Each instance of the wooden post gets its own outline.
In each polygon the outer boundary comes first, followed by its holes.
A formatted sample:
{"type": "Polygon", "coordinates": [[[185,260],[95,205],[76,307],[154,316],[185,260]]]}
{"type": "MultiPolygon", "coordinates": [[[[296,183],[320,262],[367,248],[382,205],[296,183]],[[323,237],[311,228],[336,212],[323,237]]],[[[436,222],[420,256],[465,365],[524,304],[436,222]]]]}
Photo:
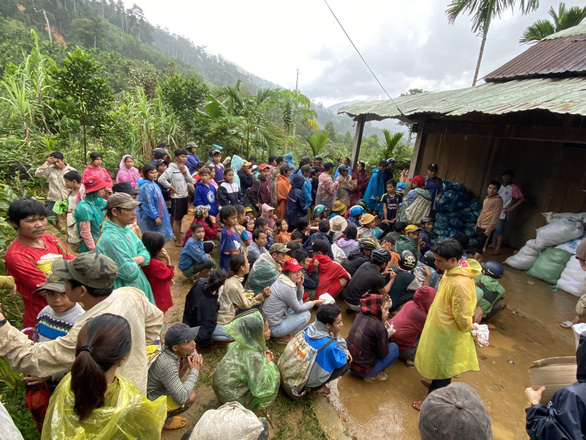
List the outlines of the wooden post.
{"type": "Polygon", "coordinates": [[[417,135],[413,153],[409,171],[409,177],[411,178],[415,175],[417,170],[421,170],[421,161],[423,156],[423,152],[425,147],[425,116],[418,118],[418,124],[417,135]]]}
{"type": "Polygon", "coordinates": [[[358,160],[365,122],[366,122],[366,115],[358,115],[355,119],[357,124],[356,129],[351,156],[351,163],[354,168],[358,160]]]}

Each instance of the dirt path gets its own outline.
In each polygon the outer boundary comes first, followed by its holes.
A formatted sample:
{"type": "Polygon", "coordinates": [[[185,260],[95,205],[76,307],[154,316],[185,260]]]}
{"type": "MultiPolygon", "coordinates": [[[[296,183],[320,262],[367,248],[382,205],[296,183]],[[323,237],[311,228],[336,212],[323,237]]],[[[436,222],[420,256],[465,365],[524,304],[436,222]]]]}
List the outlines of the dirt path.
{"type": "MultiPolygon", "coordinates": [[[[482,397],[492,420],[495,439],[509,440],[526,438],[524,424],[526,403],[523,390],[529,385],[528,369],[535,359],[574,354],[571,333],[559,333],[557,329],[551,331],[507,309],[496,316],[491,325],[491,347],[477,348],[481,372],[464,374],[457,380],[471,384],[482,397]]],[[[411,401],[424,399],[427,390],[421,385],[419,372],[398,361],[387,370],[389,381],[373,385],[351,375],[344,376],[332,389],[332,395],[328,398],[345,425],[348,432],[354,439],[418,439],[418,413],[410,407],[411,401]]],[[[552,302],[568,307],[574,300],[563,293],[553,294],[545,284],[535,280],[533,285],[528,285],[525,274],[507,269],[508,274],[503,283],[512,304],[526,304],[538,309],[533,314],[539,316],[548,315],[551,322],[558,322],[558,315],[565,313],[564,307],[555,310],[556,314],[549,317],[547,307],[552,302]],[[531,295],[537,298],[534,302],[522,295],[531,295]]],[[[282,395],[265,413],[271,421],[271,438],[323,438],[323,434],[313,427],[301,436],[295,427],[315,422],[307,416],[314,410],[312,397],[300,402],[293,402],[282,395]]],[[[172,432],[164,431],[162,438],[166,440],[178,439],[193,426],[205,410],[220,406],[211,388],[212,366],[217,364],[225,352],[225,346],[220,344],[218,348],[203,353],[205,365],[196,388],[198,395],[197,403],[183,415],[190,421],[185,429],[172,432]]],[[[174,305],[165,315],[165,327],[181,321],[185,297],[191,285],[176,268],[175,284],[172,288],[174,305]]],[[[169,242],[166,247],[172,261],[177,263],[180,249],[169,242]]],[[[344,314],[343,336],[347,335],[354,319],[351,315],[344,314]]],[[[338,305],[344,310],[344,306],[338,300],[338,305]]],[[[184,231],[189,226],[186,220],[184,231]]]]}

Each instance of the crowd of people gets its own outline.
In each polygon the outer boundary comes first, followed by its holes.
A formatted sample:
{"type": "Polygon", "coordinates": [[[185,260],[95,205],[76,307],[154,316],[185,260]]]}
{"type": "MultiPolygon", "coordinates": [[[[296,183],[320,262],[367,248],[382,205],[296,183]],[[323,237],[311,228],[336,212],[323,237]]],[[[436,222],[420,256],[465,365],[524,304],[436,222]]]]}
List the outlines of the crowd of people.
{"type": "MultiPolygon", "coordinates": [[[[501,182],[491,180],[477,226],[478,242],[474,249],[465,248],[459,237],[438,241],[433,232],[435,208],[442,195],[442,179],[437,176],[438,164],[429,164],[427,175],[393,180],[394,159],[382,160],[369,178],[364,161],[352,166],[348,157],[337,167],[321,158],[302,158],[295,167],[290,153],[257,164],[257,158],[223,157],[223,148],[214,144],[206,160],[197,156],[197,146],[192,142],[171,154],[164,143],[153,150],[152,161],[137,168],[131,155],[122,156],[115,180],[103,166],[101,153],[92,152],[83,174],[68,166],[61,152],[53,152],[35,175],[49,179],[47,205],[27,198],[13,201],[7,215],[19,234],[6,253],[7,287],[15,286],[24,302],[23,332],[16,329],[0,314],[0,354],[30,384],[27,392],[41,397],[28,404],[44,439],[103,433],[103,438],[160,438],[161,429],[182,429],[188,421],[180,415],[198,399],[194,389],[207,352],[218,343],[229,343],[227,352],[213,372],[213,390],[223,406],[199,421],[205,423],[229,410],[241,412],[259,438],[268,438],[268,424],[248,410],[271,406],[282,384],[287,393],[297,398],[313,392],[329,393],[328,383],[349,372],[368,383],[388,380],[386,369],[398,359],[419,372],[429,397],[412,405],[420,413],[421,438],[436,438],[433,432],[475,432],[474,438],[492,438],[490,419],[475,391],[462,384],[451,384],[452,378],[479,368],[472,332],[474,325],[500,311],[505,292],[499,282],[504,268],[495,261],[480,262],[494,231],[504,227],[501,216],[523,202],[519,188],[507,189],[508,199],[500,196],[501,182]],[[181,321],[166,328],[160,341],[164,315],[173,305],[171,291],[176,271],[165,244],[182,248],[176,265],[190,284],[181,321]],[[346,339],[341,336],[343,310],[356,316],[346,339]],[[481,415],[473,419],[457,413],[463,398],[481,415]],[[285,347],[277,362],[265,342],[271,338],[285,347]],[[65,241],[46,232],[48,218],[67,237],[65,241]],[[440,411],[452,412],[449,430],[440,411]],[[442,410],[436,401],[442,399],[455,408],[442,410]],[[184,237],[184,218],[194,216],[184,237]]],[[[531,412],[531,426],[547,429],[537,417],[557,417],[545,408],[531,412]]],[[[202,438],[202,425],[196,426],[190,438],[202,438]]],[[[503,173],[503,186],[510,185],[512,171],[503,173]]],[[[501,244],[498,232],[493,242],[498,251],[501,244]]]]}

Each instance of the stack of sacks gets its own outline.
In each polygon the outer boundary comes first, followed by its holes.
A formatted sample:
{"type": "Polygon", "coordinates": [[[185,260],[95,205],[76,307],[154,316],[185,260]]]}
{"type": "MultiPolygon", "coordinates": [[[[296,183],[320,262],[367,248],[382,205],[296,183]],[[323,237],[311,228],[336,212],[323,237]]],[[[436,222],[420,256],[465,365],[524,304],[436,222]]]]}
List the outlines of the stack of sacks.
{"type": "MultiPolygon", "coordinates": [[[[584,226],[581,219],[564,217],[553,220],[550,224],[537,229],[537,238],[528,240],[518,253],[506,259],[504,263],[519,270],[527,270],[530,276],[544,281],[551,285],[556,285],[559,281],[563,273],[568,266],[577,246],[576,240],[584,234],[584,226]]],[[[562,284],[567,283],[570,275],[573,281],[569,284],[574,288],[576,273],[567,274],[562,284]]],[[[558,285],[563,291],[568,289],[558,285]]]]}
{"type": "Polygon", "coordinates": [[[586,232],[581,237],[556,246],[557,249],[565,250],[571,254],[571,256],[560,277],[557,283],[557,287],[575,296],[581,296],[583,292],[583,288],[586,277],[586,271],[583,271],[578,260],[575,258],[576,250],[579,244],[586,240],[586,232]]]}
{"type": "Polygon", "coordinates": [[[451,182],[445,178],[443,181],[444,191],[437,205],[436,210],[437,211],[434,228],[439,240],[452,237],[459,232],[465,233],[470,239],[470,244],[474,245],[476,241],[475,227],[478,216],[483,206],[463,184],[451,182]]]}

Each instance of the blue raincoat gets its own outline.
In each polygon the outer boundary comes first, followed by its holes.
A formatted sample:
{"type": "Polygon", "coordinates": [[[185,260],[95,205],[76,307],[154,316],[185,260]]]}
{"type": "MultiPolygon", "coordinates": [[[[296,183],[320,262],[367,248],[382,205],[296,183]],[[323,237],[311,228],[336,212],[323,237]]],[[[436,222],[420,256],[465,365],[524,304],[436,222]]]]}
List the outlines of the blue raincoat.
{"type": "Polygon", "coordinates": [[[234,178],[233,182],[241,189],[241,184],[240,179],[238,175],[238,173],[241,169],[244,163],[244,161],[241,157],[237,155],[233,155],[231,160],[230,167],[234,172],[234,178]]]}
{"type": "Polygon", "coordinates": [[[368,186],[364,195],[363,199],[367,204],[367,209],[374,210],[381,212],[383,210],[382,201],[376,201],[377,196],[382,200],[382,196],[385,192],[385,188],[384,179],[383,175],[378,168],[375,168],[369,182],[368,186]]]}
{"type": "Polygon", "coordinates": [[[171,241],[173,238],[173,233],[168,212],[163,195],[160,188],[156,182],[152,181],[148,181],[140,185],[138,200],[142,203],[138,208],[138,224],[141,231],[154,231],[162,233],[165,237],[165,241],[171,241]],[[160,218],[162,222],[158,227],[155,222],[155,218],[160,218]]]}

